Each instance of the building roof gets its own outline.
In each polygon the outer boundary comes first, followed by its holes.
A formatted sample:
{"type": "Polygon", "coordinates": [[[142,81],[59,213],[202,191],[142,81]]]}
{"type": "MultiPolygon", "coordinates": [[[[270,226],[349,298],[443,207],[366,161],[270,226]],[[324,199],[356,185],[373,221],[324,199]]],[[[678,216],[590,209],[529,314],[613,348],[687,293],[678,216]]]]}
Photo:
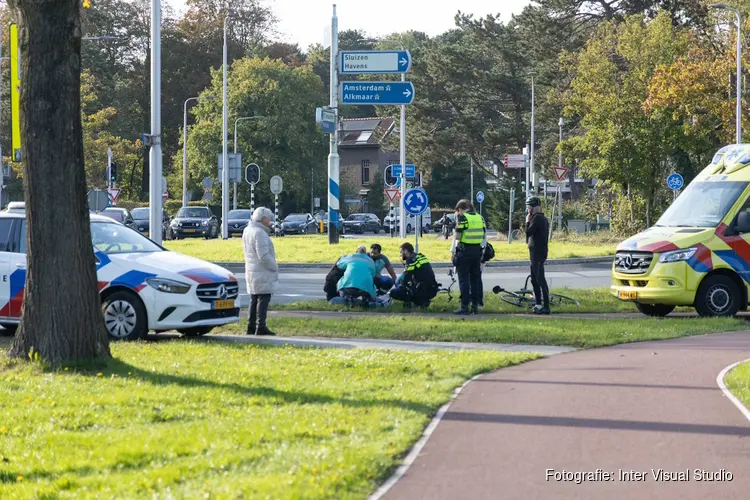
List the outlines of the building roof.
{"type": "Polygon", "coordinates": [[[339,146],[349,147],[354,146],[377,146],[395,129],[395,119],[388,117],[383,118],[375,117],[365,118],[342,119],[341,132],[339,142],[339,146]]]}

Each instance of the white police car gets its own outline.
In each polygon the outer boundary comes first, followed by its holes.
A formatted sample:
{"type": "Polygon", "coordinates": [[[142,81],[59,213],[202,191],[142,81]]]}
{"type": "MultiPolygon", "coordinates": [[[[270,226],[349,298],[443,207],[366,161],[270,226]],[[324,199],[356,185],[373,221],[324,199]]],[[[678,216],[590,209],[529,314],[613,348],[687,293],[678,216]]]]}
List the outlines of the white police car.
{"type": "MultiPolygon", "coordinates": [[[[98,282],[105,323],[112,339],[134,340],[145,337],[149,330],[159,331],[176,330],[188,336],[207,334],[213,327],[239,321],[239,309],[236,305],[239,289],[236,277],[224,268],[198,259],[167,251],[139,233],[107,217],[90,214],[93,249],[96,257],[98,282]]],[[[21,203],[11,203],[6,211],[0,213],[0,325],[6,329],[0,333],[13,333],[19,323],[26,275],[26,223],[25,206],[21,203]]]]}

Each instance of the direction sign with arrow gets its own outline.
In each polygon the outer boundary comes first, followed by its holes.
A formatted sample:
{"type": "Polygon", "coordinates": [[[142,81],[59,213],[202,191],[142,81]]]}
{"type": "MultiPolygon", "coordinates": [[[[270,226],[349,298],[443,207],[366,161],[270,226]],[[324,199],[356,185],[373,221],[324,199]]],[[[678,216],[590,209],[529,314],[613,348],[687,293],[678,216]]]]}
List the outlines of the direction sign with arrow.
{"type": "Polygon", "coordinates": [[[404,199],[404,209],[408,214],[415,215],[420,215],[425,212],[428,207],[428,198],[426,193],[420,189],[414,188],[406,192],[404,199]]]}
{"type": "Polygon", "coordinates": [[[371,82],[361,81],[359,82],[341,82],[340,87],[341,104],[354,105],[369,104],[386,105],[408,105],[412,103],[414,99],[414,85],[410,82],[371,82]]]}
{"type": "Polygon", "coordinates": [[[352,74],[375,73],[385,74],[392,73],[405,73],[409,71],[411,64],[410,52],[405,51],[341,51],[340,72],[343,74],[352,74]]]}
{"type": "Polygon", "coordinates": [[[563,181],[567,175],[568,171],[568,169],[563,167],[555,167],[554,170],[555,175],[558,181],[563,181]]]}
{"type": "Polygon", "coordinates": [[[395,202],[400,196],[400,190],[398,189],[385,189],[385,193],[388,198],[391,202],[395,202]]]}
{"type": "MultiPolygon", "coordinates": [[[[406,169],[404,175],[407,178],[412,178],[416,177],[416,169],[414,164],[407,164],[406,169]]],[[[400,177],[402,173],[402,165],[398,164],[391,165],[392,170],[391,171],[391,175],[395,177],[400,177]]]]}

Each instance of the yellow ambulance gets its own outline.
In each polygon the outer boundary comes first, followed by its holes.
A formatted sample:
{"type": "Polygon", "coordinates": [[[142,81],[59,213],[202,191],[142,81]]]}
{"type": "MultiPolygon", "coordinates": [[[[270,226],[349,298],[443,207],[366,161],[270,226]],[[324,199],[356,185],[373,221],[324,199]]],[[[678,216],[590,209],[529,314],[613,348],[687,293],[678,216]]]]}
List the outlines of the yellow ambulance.
{"type": "Polygon", "coordinates": [[[611,293],[620,300],[634,302],[639,311],[649,316],[666,316],[677,306],[693,306],[701,316],[732,316],[748,307],[748,284],[750,280],[750,144],[725,146],[715,154],[710,165],[691,182],[653,227],[630,238],[618,245],[613,265],[611,293]]]}

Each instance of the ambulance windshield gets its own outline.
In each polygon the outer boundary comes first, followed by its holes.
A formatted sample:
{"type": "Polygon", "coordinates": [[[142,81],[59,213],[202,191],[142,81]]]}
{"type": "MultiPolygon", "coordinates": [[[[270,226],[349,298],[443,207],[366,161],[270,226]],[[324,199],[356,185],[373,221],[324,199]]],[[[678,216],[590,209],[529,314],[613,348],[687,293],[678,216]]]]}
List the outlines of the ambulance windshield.
{"type": "Polygon", "coordinates": [[[661,227],[703,227],[710,228],[717,227],[748,186],[748,182],[722,182],[692,182],[665,212],[654,226],[661,227]]]}

